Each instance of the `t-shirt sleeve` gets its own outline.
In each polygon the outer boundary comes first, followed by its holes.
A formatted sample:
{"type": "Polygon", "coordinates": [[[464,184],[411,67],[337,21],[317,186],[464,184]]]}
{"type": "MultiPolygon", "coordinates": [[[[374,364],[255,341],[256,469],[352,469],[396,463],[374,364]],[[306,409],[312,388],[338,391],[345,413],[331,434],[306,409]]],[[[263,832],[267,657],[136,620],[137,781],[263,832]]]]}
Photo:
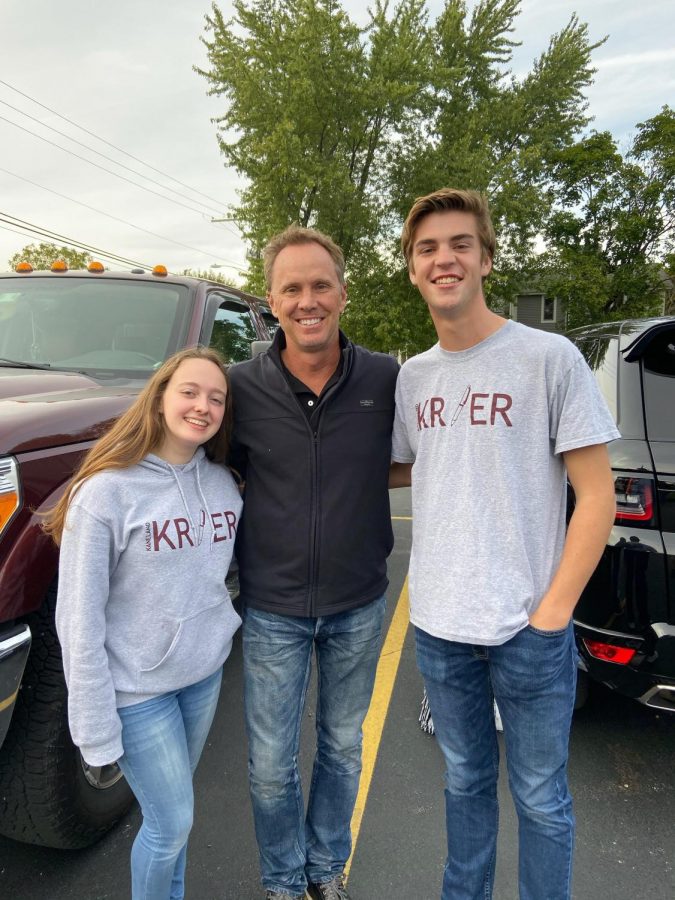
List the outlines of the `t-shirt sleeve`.
{"type": "Polygon", "coordinates": [[[551,409],[550,437],[554,442],[554,452],[558,454],[582,447],[610,442],[620,437],[620,433],[617,428],[591,371],[583,357],[579,354],[576,360],[562,379],[555,392],[551,409]]]}
{"type": "Polygon", "coordinates": [[[402,385],[402,373],[399,373],[395,393],[395,411],[392,438],[392,461],[402,463],[411,463],[415,461],[415,454],[412,448],[408,433],[408,427],[406,423],[406,407],[402,385]]]}

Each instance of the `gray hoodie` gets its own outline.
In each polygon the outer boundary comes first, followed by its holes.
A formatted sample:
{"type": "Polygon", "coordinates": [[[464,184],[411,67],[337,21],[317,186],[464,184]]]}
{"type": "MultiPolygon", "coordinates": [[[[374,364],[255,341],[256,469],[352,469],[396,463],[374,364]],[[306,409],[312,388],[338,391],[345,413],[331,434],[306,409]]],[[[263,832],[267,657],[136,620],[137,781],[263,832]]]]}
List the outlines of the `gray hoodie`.
{"type": "Polygon", "coordinates": [[[73,740],[90,766],[111,763],[122,755],[121,723],[116,709],[194,684],[216,671],[229,655],[233,635],[242,622],[232,606],[225,582],[243,501],[228,470],[207,460],[201,447],[189,463],[176,467],[151,454],[130,469],[104,471],[83,482],[70,505],[61,544],[56,624],[61,645],[68,692],[69,723],[73,740]]]}

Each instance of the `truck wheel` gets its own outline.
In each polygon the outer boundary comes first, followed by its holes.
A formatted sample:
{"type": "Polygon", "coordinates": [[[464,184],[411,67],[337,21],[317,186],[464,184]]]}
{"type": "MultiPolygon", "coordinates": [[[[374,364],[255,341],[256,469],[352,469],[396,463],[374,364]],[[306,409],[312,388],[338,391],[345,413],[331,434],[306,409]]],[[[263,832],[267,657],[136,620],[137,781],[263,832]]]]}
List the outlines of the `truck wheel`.
{"type": "Polygon", "coordinates": [[[71,739],[67,719],[67,697],[62,665],[61,652],[54,625],[56,586],[54,582],[48,593],[42,608],[28,619],[33,636],[32,646],[8,734],[0,750],[0,834],[20,841],[64,849],[83,848],[97,840],[130,808],[134,797],[116,765],[93,769],[87,766],[71,739]]]}

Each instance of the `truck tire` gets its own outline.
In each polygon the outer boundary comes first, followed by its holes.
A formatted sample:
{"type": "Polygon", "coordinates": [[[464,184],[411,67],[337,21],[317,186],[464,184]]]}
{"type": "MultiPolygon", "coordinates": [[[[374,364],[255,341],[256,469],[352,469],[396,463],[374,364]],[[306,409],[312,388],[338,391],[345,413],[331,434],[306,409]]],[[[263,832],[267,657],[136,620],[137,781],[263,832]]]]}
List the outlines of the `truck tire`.
{"type": "Polygon", "coordinates": [[[67,719],[67,696],[60,649],[54,623],[56,586],[54,582],[41,609],[27,620],[33,635],[32,646],[9,730],[0,751],[0,834],[24,842],[62,849],[75,849],[90,845],[110,829],[131,806],[134,797],[116,765],[94,770],[87,766],[71,739],[67,719]]]}

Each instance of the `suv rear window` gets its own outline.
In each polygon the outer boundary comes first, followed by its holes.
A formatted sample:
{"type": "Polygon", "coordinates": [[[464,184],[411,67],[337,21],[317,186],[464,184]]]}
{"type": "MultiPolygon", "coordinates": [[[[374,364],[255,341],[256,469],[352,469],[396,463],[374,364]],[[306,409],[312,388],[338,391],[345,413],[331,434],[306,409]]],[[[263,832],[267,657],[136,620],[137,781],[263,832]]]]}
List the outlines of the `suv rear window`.
{"type": "Polygon", "coordinates": [[[643,357],[644,394],[647,429],[650,440],[665,441],[675,441],[675,328],[657,334],[649,345],[643,357]]]}
{"type": "Polygon", "coordinates": [[[618,341],[617,337],[599,336],[594,336],[574,341],[576,345],[585,358],[595,377],[601,392],[615,421],[618,421],[618,400],[617,396],[618,386],[617,380],[618,360],[618,341]]]}

